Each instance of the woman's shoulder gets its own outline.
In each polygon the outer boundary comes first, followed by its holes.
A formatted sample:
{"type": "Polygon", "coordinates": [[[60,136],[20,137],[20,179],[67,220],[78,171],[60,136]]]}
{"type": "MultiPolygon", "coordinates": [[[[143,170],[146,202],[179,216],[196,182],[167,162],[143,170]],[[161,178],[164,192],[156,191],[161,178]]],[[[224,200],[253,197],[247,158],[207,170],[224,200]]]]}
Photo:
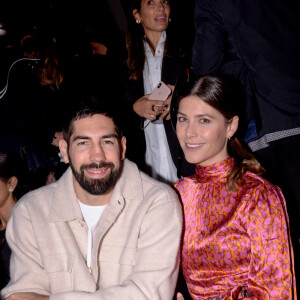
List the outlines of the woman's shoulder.
{"type": "Polygon", "coordinates": [[[249,171],[244,174],[242,186],[240,190],[244,195],[247,195],[256,202],[264,199],[267,200],[284,199],[280,188],[272,183],[266,179],[252,172],[249,171]]]}
{"type": "Polygon", "coordinates": [[[279,189],[279,187],[273,184],[268,180],[250,171],[248,171],[244,174],[243,179],[243,181],[246,186],[250,186],[254,188],[258,188],[267,189],[272,188],[279,189]]]}

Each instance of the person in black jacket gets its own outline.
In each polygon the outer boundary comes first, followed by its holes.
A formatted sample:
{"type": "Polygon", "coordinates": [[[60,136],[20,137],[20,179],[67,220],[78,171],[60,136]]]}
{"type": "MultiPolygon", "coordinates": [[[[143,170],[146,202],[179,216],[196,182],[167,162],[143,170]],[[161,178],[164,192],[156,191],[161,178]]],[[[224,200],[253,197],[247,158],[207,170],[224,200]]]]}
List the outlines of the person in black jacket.
{"type": "Polygon", "coordinates": [[[13,63],[8,74],[6,92],[1,94],[0,105],[0,150],[14,152],[21,156],[28,164],[28,185],[33,189],[45,184],[47,175],[59,164],[59,158],[57,148],[59,139],[62,137],[62,131],[58,116],[60,116],[61,106],[61,93],[60,89],[63,79],[63,73],[59,62],[56,55],[56,46],[51,37],[42,32],[35,32],[25,35],[21,42],[21,48],[23,55],[13,63]]]}
{"type": "Polygon", "coordinates": [[[245,136],[245,140],[267,171],[266,177],[282,189],[286,199],[291,226],[291,230],[295,253],[296,263],[296,269],[299,273],[299,263],[296,258],[299,254],[300,228],[299,224],[300,210],[300,100],[300,11],[299,2],[290,0],[285,1],[249,0],[242,1],[228,0],[195,0],[195,18],[196,36],[193,51],[193,64],[195,72],[198,76],[213,72],[222,72],[233,75],[243,83],[247,97],[247,107],[246,116],[248,129],[245,136]]]}
{"type": "Polygon", "coordinates": [[[146,172],[153,177],[171,184],[183,175],[189,175],[193,173],[194,167],[182,161],[183,157],[175,132],[171,126],[168,115],[170,106],[171,96],[165,101],[151,100],[147,99],[160,80],[167,84],[173,89],[178,76],[189,66],[189,59],[175,43],[175,37],[172,33],[172,27],[170,21],[170,2],[157,0],[148,2],[143,0],[133,0],[131,7],[131,15],[128,21],[127,42],[128,57],[126,69],[122,77],[126,79],[122,83],[122,98],[126,105],[124,116],[127,125],[125,131],[129,145],[127,156],[138,164],[139,168],[146,172]]]}

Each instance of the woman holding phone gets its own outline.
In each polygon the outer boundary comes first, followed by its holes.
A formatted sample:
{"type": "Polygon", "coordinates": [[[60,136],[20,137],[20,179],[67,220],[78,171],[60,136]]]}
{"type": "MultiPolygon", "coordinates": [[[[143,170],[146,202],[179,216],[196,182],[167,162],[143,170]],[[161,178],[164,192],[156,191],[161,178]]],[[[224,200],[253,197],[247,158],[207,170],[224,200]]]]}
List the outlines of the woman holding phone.
{"type": "MultiPolygon", "coordinates": [[[[243,100],[230,80],[223,76],[212,76],[208,75],[196,81],[190,81],[178,99],[177,121],[176,125],[177,135],[187,161],[196,165],[196,173],[192,176],[181,179],[175,185],[183,202],[185,221],[182,255],[182,269],[191,297],[197,299],[296,299],[296,293],[293,263],[293,252],[289,232],[288,218],[285,201],[280,189],[261,177],[263,170],[258,161],[241,144],[236,136],[239,124],[239,105],[243,100]]],[[[178,295],[178,300],[183,298],[178,295]]]]}
{"type": "MultiPolygon", "coordinates": [[[[174,183],[178,178],[178,155],[179,146],[176,135],[173,131],[168,117],[171,98],[171,91],[179,74],[188,66],[188,58],[174,45],[174,39],[171,32],[170,17],[171,12],[170,1],[152,0],[132,0],[130,15],[128,22],[128,29],[126,38],[128,54],[126,73],[126,83],[124,89],[123,98],[127,104],[128,110],[126,117],[128,127],[126,134],[129,146],[127,156],[137,163],[139,167],[153,177],[168,183],[174,183]],[[154,99],[156,94],[151,94],[160,81],[163,82],[160,88],[167,90],[166,84],[170,88],[161,99],[154,99]]],[[[182,170],[185,175],[191,174],[185,166],[182,170]]]]}

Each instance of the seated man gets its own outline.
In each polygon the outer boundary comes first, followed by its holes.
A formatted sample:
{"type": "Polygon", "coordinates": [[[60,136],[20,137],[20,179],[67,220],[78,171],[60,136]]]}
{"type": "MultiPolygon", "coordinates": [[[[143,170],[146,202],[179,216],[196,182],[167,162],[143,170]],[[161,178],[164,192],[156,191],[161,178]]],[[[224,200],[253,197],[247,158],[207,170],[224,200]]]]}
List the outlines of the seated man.
{"type": "Polygon", "coordinates": [[[29,193],[17,203],[7,227],[7,240],[12,250],[11,267],[11,280],[7,287],[2,290],[2,298],[7,299],[49,299],[54,300],[125,299],[164,299],[172,299],[178,274],[180,241],[182,228],[182,210],[176,194],[169,186],[158,182],[139,171],[135,164],[125,159],[126,141],[113,114],[90,103],[76,109],[63,131],[64,138],[59,145],[64,160],[71,165],[59,181],[29,193]]]}

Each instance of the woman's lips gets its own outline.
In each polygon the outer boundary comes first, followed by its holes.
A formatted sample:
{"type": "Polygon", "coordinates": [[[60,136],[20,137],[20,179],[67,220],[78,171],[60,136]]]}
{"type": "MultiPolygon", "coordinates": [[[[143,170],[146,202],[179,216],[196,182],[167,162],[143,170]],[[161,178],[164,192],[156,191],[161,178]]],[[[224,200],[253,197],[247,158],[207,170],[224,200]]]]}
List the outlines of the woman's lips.
{"type": "Polygon", "coordinates": [[[159,17],[155,17],[154,20],[160,22],[165,22],[166,20],[166,16],[157,16],[159,17]]]}
{"type": "Polygon", "coordinates": [[[195,151],[202,147],[204,144],[205,143],[185,143],[185,146],[187,150],[191,151],[195,151]]]}

